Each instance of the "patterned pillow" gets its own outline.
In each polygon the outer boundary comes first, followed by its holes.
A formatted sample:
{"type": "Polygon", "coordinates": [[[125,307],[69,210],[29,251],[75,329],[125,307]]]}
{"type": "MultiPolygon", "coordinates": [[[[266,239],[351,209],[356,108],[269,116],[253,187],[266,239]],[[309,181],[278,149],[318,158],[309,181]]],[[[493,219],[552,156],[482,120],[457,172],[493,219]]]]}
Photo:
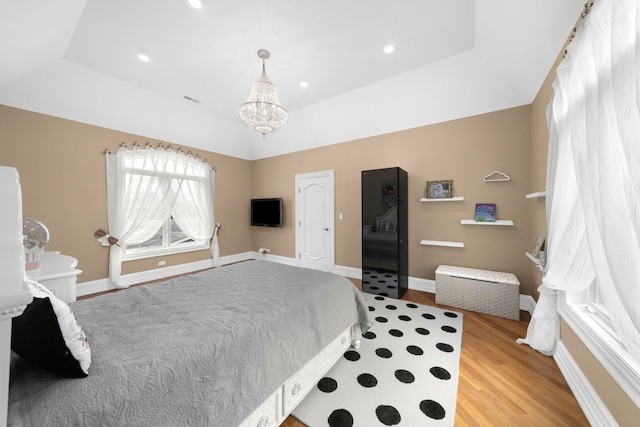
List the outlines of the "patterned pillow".
{"type": "Polygon", "coordinates": [[[86,377],[91,360],[91,354],[86,335],[76,320],[69,306],[64,302],[60,300],[48,289],[37,282],[28,280],[27,283],[34,298],[21,315],[12,319],[12,332],[11,347],[14,352],[29,362],[65,377],[75,378],[86,377]]]}

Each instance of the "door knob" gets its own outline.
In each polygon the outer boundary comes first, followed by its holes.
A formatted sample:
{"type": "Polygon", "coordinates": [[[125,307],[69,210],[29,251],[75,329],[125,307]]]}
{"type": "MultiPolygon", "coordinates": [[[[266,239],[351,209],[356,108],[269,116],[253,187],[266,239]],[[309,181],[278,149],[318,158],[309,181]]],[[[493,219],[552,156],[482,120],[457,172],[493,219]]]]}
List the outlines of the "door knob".
{"type": "Polygon", "coordinates": [[[329,231],[329,228],[321,228],[325,231],[329,231]]]}

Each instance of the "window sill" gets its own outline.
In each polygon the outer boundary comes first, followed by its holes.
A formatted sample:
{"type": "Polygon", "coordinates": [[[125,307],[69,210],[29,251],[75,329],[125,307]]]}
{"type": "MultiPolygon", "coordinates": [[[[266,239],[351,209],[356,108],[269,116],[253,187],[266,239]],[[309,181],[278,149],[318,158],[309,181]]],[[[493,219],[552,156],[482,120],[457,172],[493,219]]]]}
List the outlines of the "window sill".
{"type": "Polygon", "coordinates": [[[601,319],[597,319],[597,315],[589,312],[583,305],[567,303],[567,292],[559,292],[558,305],[558,312],[585,345],[636,405],[640,406],[640,366],[621,344],[614,332],[601,319]]]}

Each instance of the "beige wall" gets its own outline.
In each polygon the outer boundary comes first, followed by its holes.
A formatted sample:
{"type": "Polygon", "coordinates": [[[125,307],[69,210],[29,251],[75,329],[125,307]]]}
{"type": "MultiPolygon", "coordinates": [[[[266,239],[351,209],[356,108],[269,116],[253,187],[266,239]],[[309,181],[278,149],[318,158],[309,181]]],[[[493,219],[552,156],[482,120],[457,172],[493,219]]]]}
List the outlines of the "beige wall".
{"type": "Polygon", "coordinates": [[[442,263],[512,272],[521,280],[521,293],[533,294],[537,285],[532,276],[531,262],[523,255],[533,244],[529,222],[529,202],[524,196],[531,189],[530,152],[531,140],[530,105],[477,116],[260,160],[253,161],[252,196],[257,197],[283,197],[285,205],[284,227],[280,229],[253,229],[253,248],[268,247],[273,255],[295,257],[294,206],[294,182],[296,174],[333,169],[335,173],[335,211],[336,265],[361,268],[361,207],[360,182],[362,170],[399,166],[407,171],[409,179],[409,276],[433,280],[436,267],[442,263]],[[454,179],[454,195],[465,196],[464,202],[422,203],[418,200],[423,196],[427,180],[454,179]],[[460,219],[473,219],[475,203],[497,203],[497,219],[513,219],[515,227],[460,225],[460,219]],[[422,239],[464,242],[465,248],[450,248],[419,245],[422,239]],[[512,178],[510,182],[483,183],[482,178],[494,170],[505,172],[512,178]],[[337,218],[342,212],[343,220],[337,218]]]}
{"type": "MultiPolygon", "coordinates": [[[[108,248],[100,246],[93,235],[98,228],[107,229],[106,198],[106,180],[104,150],[115,151],[123,142],[129,146],[136,141],[140,144],[151,142],[155,147],[159,141],[125,133],[8,107],[0,105],[0,165],[15,167],[19,171],[23,195],[23,216],[39,219],[48,227],[51,237],[47,250],[61,252],[79,259],[78,268],[84,272],[77,277],[79,283],[108,277],[108,248]]],[[[247,205],[251,190],[251,162],[200,150],[190,150],[216,167],[216,221],[223,223],[220,235],[221,255],[228,255],[252,250],[247,205]]],[[[207,250],[123,263],[123,274],[158,268],[158,260],[165,260],[167,266],[211,258],[207,250]]]]}

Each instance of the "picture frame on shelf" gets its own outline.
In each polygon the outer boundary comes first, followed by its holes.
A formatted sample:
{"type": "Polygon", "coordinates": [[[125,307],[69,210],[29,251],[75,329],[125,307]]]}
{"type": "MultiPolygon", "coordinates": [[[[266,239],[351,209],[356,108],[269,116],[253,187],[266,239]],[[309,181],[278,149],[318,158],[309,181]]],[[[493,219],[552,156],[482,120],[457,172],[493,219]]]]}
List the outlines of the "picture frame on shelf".
{"type": "Polygon", "coordinates": [[[427,181],[426,184],[425,194],[425,198],[432,199],[453,198],[453,180],[440,180],[438,181],[427,181]]]}
{"type": "Polygon", "coordinates": [[[539,258],[541,250],[544,245],[545,241],[545,237],[541,235],[538,235],[534,243],[533,250],[532,248],[531,255],[535,258],[539,258]]]}

